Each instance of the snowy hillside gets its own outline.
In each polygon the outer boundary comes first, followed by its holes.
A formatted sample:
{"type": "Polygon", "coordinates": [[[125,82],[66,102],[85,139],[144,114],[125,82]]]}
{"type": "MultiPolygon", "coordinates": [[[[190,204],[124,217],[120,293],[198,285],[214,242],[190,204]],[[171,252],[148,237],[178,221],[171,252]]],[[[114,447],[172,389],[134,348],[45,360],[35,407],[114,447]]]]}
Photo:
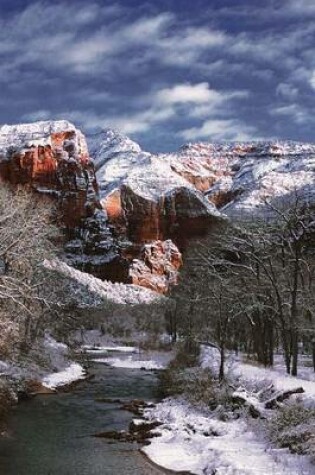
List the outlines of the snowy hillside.
{"type": "Polygon", "coordinates": [[[52,135],[57,134],[73,133],[77,138],[77,144],[79,147],[79,153],[83,154],[87,154],[87,147],[84,135],[71,123],[65,120],[60,120],[58,121],[42,121],[38,122],[13,125],[4,125],[0,127],[0,155],[4,154],[11,146],[15,149],[27,147],[52,145],[52,135]]]}
{"type": "Polygon", "coordinates": [[[264,216],[268,210],[265,202],[270,201],[274,206],[282,205],[298,196],[303,200],[314,202],[315,176],[315,145],[288,141],[280,142],[254,142],[222,144],[213,143],[200,143],[184,145],[177,153],[153,155],[143,152],[139,146],[126,137],[109,130],[99,135],[97,142],[93,137],[88,139],[91,155],[95,158],[97,169],[97,177],[100,184],[103,200],[114,189],[127,185],[140,194],[163,195],[166,190],[184,186],[188,188],[194,188],[206,195],[208,199],[220,208],[229,216],[244,218],[248,216],[264,216]]]}
{"type": "Polygon", "coordinates": [[[46,268],[67,278],[73,283],[72,287],[73,293],[72,295],[76,297],[78,304],[85,302],[87,306],[96,306],[100,304],[105,300],[110,301],[116,304],[127,304],[131,305],[138,304],[148,304],[163,299],[160,295],[152,291],[136,285],[128,285],[101,280],[87,273],[77,270],[60,260],[57,259],[52,261],[45,260],[44,264],[46,268]]]}

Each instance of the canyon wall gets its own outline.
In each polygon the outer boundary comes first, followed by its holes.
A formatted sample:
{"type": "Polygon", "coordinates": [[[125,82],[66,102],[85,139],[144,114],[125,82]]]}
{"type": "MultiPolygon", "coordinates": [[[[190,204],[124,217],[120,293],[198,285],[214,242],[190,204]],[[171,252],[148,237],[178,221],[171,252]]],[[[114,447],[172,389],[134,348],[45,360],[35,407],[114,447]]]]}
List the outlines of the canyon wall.
{"type": "Polygon", "coordinates": [[[71,265],[82,271],[90,273],[102,279],[139,285],[161,293],[167,293],[171,285],[176,284],[179,270],[182,263],[182,253],[189,244],[191,237],[203,236],[225,219],[240,223],[250,220],[274,218],[276,209],[280,209],[297,200],[315,204],[315,145],[290,142],[264,142],[220,144],[202,143],[184,145],[179,151],[168,154],[151,154],[142,150],[138,144],[116,131],[108,129],[100,133],[85,137],[74,125],[66,121],[51,121],[0,127],[0,178],[15,185],[25,185],[38,192],[57,198],[61,222],[67,238],[63,257],[71,265]]]}

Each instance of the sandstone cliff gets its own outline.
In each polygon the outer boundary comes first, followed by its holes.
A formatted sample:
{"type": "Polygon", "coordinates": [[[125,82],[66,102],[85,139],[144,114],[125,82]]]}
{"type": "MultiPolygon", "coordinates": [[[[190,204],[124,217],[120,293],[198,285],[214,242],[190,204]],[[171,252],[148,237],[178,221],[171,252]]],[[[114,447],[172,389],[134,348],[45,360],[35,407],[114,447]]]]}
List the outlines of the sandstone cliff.
{"type": "Polygon", "coordinates": [[[125,259],[121,258],[119,249],[113,238],[107,222],[107,217],[100,204],[97,184],[93,162],[90,158],[85,137],[74,125],[66,121],[57,121],[53,122],[39,122],[32,124],[23,124],[12,126],[3,125],[0,129],[0,173],[2,178],[15,185],[22,184],[30,186],[36,191],[54,196],[58,198],[59,209],[65,231],[69,241],[66,246],[67,260],[79,268],[87,270],[98,275],[103,278],[108,278],[117,281],[127,278],[128,271],[125,259]]]}
{"type": "Polygon", "coordinates": [[[68,237],[64,255],[68,263],[102,279],[137,284],[164,294],[175,283],[182,260],[181,251],[185,249],[191,237],[205,234],[222,219],[245,221],[252,219],[273,219],[275,208],[287,206],[296,199],[315,204],[315,145],[290,142],[274,142],[218,144],[201,143],[184,145],[177,153],[155,155],[141,150],[139,145],[118,132],[109,129],[86,138],[74,125],[66,121],[56,121],[0,127],[0,177],[14,184],[26,184],[39,192],[57,196],[64,228],[68,237]]]}
{"type": "MultiPolygon", "coordinates": [[[[181,190],[194,201],[193,207],[196,224],[199,218],[206,216],[215,218],[219,216],[218,209],[231,218],[241,220],[270,217],[272,213],[271,206],[288,206],[297,196],[303,201],[315,202],[315,145],[288,141],[276,142],[229,143],[223,144],[200,143],[184,145],[178,152],[158,155],[150,155],[136,148],[136,144],[127,139],[124,145],[120,135],[120,150],[115,143],[115,153],[111,154],[111,134],[108,133],[106,142],[102,142],[102,136],[99,136],[100,142],[98,150],[102,150],[97,157],[97,176],[101,190],[101,201],[104,208],[109,210],[109,219],[124,215],[128,226],[130,219],[130,207],[141,211],[150,202],[144,215],[153,214],[156,220],[158,215],[157,206],[151,203],[163,202],[161,215],[168,214],[164,204],[165,196],[181,190]],[[204,199],[215,206],[205,212],[204,199]],[[102,160],[104,152],[107,158],[102,160]]],[[[181,217],[192,218],[191,213],[182,205],[181,217]]]]}

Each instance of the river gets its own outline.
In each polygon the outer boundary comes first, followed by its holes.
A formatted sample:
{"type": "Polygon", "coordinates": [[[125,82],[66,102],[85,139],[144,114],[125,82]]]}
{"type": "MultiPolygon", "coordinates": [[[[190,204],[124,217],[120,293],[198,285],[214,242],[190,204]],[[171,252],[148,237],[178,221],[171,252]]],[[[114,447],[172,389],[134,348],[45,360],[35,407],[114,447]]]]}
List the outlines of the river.
{"type": "Polygon", "coordinates": [[[110,404],[97,402],[97,398],[119,398],[127,401],[132,399],[157,400],[157,378],[156,373],[134,369],[110,368],[103,364],[93,363],[91,369],[96,378],[80,384],[70,393],[61,393],[57,395],[37,396],[31,400],[20,404],[13,412],[10,421],[10,436],[0,442],[0,475],[150,475],[156,475],[164,473],[150,464],[139,452],[137,444],[118,443],[104,439],[91,436],[100,431],[127,429],[133,415],[126,411],[120,409],[120,404],[110,404]]]}

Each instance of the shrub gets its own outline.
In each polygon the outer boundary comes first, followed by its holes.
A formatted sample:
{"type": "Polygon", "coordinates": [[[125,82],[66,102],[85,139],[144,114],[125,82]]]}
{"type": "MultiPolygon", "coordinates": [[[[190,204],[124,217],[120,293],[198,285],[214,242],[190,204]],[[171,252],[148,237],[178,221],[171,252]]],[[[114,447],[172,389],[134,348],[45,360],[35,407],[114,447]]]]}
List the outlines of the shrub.
{"type": "Polygon", "coordinates": [[[300,404],[295,404],[283,406],[271,420],[269,424],[270,433],[273,440],[282,447],[288,448],[294,453],[310,455],[315,462],[315,409],[307,408],[300,404]]]}

